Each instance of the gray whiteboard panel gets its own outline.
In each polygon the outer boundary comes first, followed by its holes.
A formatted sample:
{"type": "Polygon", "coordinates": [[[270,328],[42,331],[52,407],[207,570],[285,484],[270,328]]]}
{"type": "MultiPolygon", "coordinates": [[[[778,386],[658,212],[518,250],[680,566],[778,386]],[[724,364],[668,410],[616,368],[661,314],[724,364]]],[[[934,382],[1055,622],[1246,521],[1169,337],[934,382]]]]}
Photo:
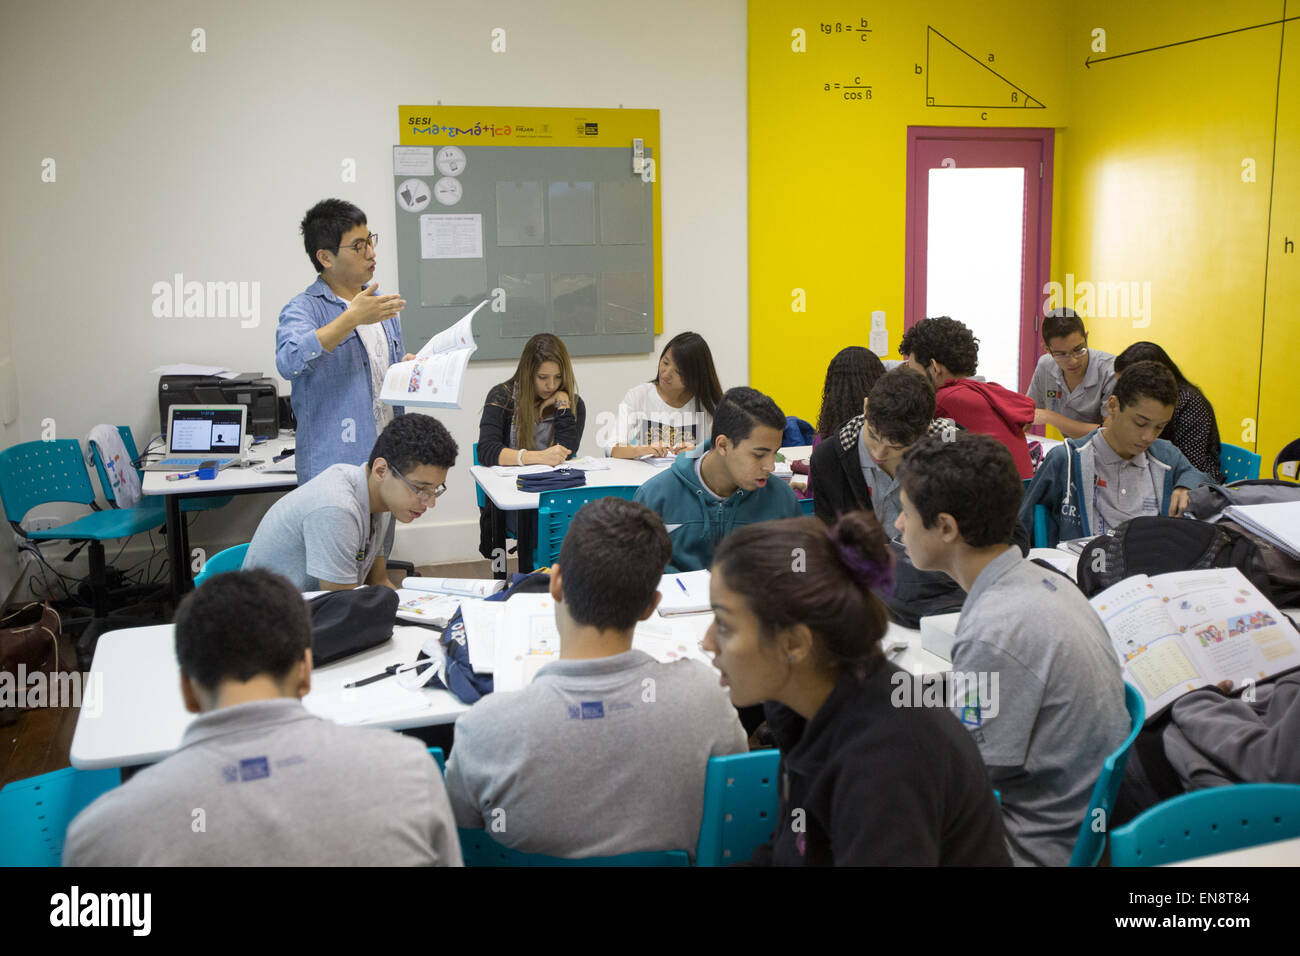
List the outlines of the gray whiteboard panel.
{"type": "MultiPolygon", "coordinates": [[[[494,302],[475,317],[476,359],[517,359],[526,338],[543,330],[561,335],[572,355],[643,354],[653,350],[654,268],[652,185],[632,173],[630,148],[507,147],[463,145],[467,165],[458,177],[461,198],[451,206],[432,200],[427,207],[411,212],[397,195],[399,184],[415,178],[432,188],[441,176],[394,176],[399,290],[408,303],[401,320],[407,351],[414,351],[484,298],[494,302]],[[420,216],[477,214],[481,220],[481,256],[462,258],[421,258],[420,216]]],[[[462,229],[458,247],[438,247],[438,255],[465,254],[467,239],[462,229]]]]}

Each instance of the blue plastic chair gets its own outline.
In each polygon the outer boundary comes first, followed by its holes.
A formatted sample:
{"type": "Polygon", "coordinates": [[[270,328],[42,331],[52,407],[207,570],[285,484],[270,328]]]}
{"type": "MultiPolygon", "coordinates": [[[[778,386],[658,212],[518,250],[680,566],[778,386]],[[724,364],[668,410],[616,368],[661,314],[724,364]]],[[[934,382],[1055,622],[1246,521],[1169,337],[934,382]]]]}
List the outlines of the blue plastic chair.
{"type": "Polygon", "coordinates": [[[102,510],[98,507],[79,441],[73,439],[19,443],[0,452],[0,493],[6,518],[17,533],[25,539],[36,542],[61,540],[88,543],[93,620],[81,639],[91,647],[100,626],[108,614],[108,591],[106,582],[104,542],[128,537],[159,527],[161,514],[148,510],[102,510]],[[52,529],[24,531],[20,523],[33,508],[53,502],[67,502],[89,506],[93,513],[52,529]]]}
{"type": "Polygon", "coordinates": [[[539,497],[537,545],[533,561],[534,567],[547,567],[558,559],[559,551],[571,519],[583,505],[590,501],[604,497],[618,497],[628,500],[632,500],[637,490],[637,486],[586,486],[541,493],[539,497]]]}
{"type": "Polygon", "coordinates": [[[1225,475],[1225,483],[1234,481],[1259,478],[1261,463],[1261,456],[1244,448],[1226,443],[1221,443],[1220,466],[1225,475]]]}
{"type": "MultiPolygon", "coordinates": [[[[101,491],[108,504],[114,508],[118,507],[116,502],[99,447],[92,440],[89,444],[101,491]]],[[[230,503],[232,496],[217,496],[205,498],[185,498],[180,501],[180,510],[183,514],[218,509],[230,503]]],[[[117,427],[130,462],[138,460],[139,456],[132,434],[128,426],[119,425],[117,427]]],[[[154,508],[158,513],[160,524],[165,522],[165,508],[162,496],[152,496],[143,498],[136,508],[154,508]]],[[[137,476],[143,477],[142,469],[136,468],[137,476]]]]}
{"type": "Polygon", "coordinates": [[[1038,504],[1034,506],[1033,519],[1033,532],[1032,547],[1050,547],[1050,526],[1047,505],[1038,504]]]}
{"type": "Polygon", "coordinates": [[[1131,686],[1125,683],[1125,701],[1131,722],[1131,732],[1119,747],[1104,760],[1100,775],[1094,787],[1086,815],[1080,826],[1078,838],[1069,862],[1071,867],[1095,867],[1101,859],[1104,851],[1106,834],[1113,809],[1123,779],[1129,752],[1145,721],[1145,705],[1141,695],[1131,686]],[[1099,830],[1093,825],[1096,819],[1101,825],[1099,830]],[[1102,813],[1098,819],[1098,809],[1102,813]]]}
{"type": "Polygon", "coordinates": [[[427,749],[438,766],[440,773],[445,776],[445,753],[441,747],[431,747],[427,749]]]}
{"type": "Polygon", "coordinates": [[[215,554],[206,560],[200,573],[195,576],[193,584],[196,588],[212,577],[223,572],[236,571],[241,568],[246,553],[250,545],[246,543],[227,548],[215,554]]]}
{"type": "Polygon", "coordinates": [[[778,783],[779,751],[774,748],[746,753],[711,757],[707,767],[701,828],[696,850],[696,866],[721,866],[750,861],[756,848],[769,840],[775,828],[779,802],[778,783]]]}
{"type": "MultiPolygon", "coordinates": [[[[486,507],[487,501],[486,497],[481,487],[475,481],[475,492],[477,505],[480,509],[486,507]]],[[[472,461],[473,465],[477,466],[481,464],[477,453],[478,444],[476,441],[472,446],[472,461]]]]}
{"type": "Polygon", "coordinates": [[[119,785],[120,775],[116,769],[88,771],[68,768],[13,782],[0,790],[0,867],[47,867],[60,865],[67,828],[76,815],[101,795],[119,785]]]}
{"type": "Polygon", "coordinates": [[[518,851],[498,844],[486,830],[460,828],[458,832],[464,864],[468,867],[684,867],[690,866],[689,855],[684,851],[638,852],[604,857],[564,858],[518,851]]]}
{"type": "Polygon", "coordinates": [[[1195,791],[1177,797],[1153,807],[1111,834],[1111,866],[1155,866],[1187,859],[1221,853],[1300,836],[1300,784],[1237,784],[1195,791]]]}
{"type": "Polygon", "coordinates": [[[815,516],[815,499],[811,498],[806,499],[799,499],[799,505],[801,512],[804,516],[815,516]]]}

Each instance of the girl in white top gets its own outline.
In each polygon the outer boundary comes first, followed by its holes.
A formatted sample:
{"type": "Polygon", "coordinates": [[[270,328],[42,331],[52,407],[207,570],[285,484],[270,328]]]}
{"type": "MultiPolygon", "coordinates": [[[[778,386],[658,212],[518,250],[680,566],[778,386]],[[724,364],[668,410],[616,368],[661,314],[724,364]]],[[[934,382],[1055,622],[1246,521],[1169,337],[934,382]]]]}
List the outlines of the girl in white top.
{"type": "Polygon", "coordinates": [[[669,341],[662,352],[656,379],[630,388],[620,404],[612,433],[603,428],[600,442],[607,454],[621,458],[637,458],[649,455],[659,457],[692,449],[711,438],[714,411],[723,394],[708,345],[701,335],[685,331],[669,341]]]}

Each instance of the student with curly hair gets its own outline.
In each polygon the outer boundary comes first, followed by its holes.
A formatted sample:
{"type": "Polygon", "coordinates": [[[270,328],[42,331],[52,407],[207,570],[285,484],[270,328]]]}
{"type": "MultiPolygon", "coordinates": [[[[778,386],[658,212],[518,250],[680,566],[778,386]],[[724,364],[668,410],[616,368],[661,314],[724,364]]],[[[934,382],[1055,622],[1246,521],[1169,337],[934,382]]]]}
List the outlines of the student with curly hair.
{"type": "Polygon", "coordinates": [[[995,383],[976,381],[979,342],[966,325],[949,317],[923,318],[904,333],[898,349],[911,366],[926,374],[936,387],[936,416],[951,418],[969,431],[991,435],[1008,448],[1022,479],[1031,478],[1034,472],[1024,432],[1035,420],[1034,400],[995,383]]]}
{"type": "MultiPolygon", "coordinates": [[[[841,350],[830,362],[825,379],[822,400],[812,445],[814,452],[824,439],[832,436],[843,424],[860,415],[866,397],[885,371],[880,359],[868,349],[858,346],[850,346],[841,350]]],[[[793,473],[810,476],[805,483],[796,478],[790,485],[801,499],[814,498],[810,462],[795,461],[791,465],[793,473]]]]}

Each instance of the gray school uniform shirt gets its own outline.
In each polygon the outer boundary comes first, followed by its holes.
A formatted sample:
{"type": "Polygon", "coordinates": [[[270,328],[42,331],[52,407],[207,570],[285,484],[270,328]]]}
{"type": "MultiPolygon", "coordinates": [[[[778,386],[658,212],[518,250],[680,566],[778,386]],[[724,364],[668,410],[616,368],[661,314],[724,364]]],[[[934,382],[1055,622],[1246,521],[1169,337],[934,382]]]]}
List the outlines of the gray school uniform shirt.
{"type": "Polygon", "coordinates": [[[1055,412],[1077,421],[1100,424],[1103,417],[1102,409],[1115,387],[1114,355],[1090,348],[1088,366],[1083,379],[1073,391],[1067,389],[1064,373],[1050,354],[1043,354],[1037,362],[1027,393],[1034,401],[1036,407],[1055,412]]]}
{"type": "Polygon", "coordinates": [[[680,849],[694,853],[700,830],[706,768],[709,757],[747,751],[747,737],[715,671],[695,660],[660,663],[638,649],[591,660],[559,660],[544,666],[525,689],[485,696],[457,720],[455,744],[447,768],[447,787],[458,826],[485,830],[498,842],[521,851],[573,858],[680,849]]]}
{"type": "Polygon", "coordinates": [[[179,751],[95,800],[69,826],[63,856],[64,866],[317,866],[462,865],[455,824],[439,770],[422,742],[387,730],[340,726],[309,714],[298,700],[278,697],[204,712],[187,728],[179,751]]]}
{"type": "Polygon", "coordinates": [[[371,515],[364,466],[337,464],[329,467],[276,502],[260,521],[242,566],[245,570],[256,568],[273,571],[286,577],[301,591],[318,590],[320,580],[338,584],[363,584],[378,554],[391,549],[393,531],[390,513],[371,515]]]}
{"type": "Polygon", "coordinates": [[[891,476],[873,461],[863,439],[866,429],[864,422],[858,441],[858,451],[860,467],[871,497],[872,507],[876,517],[888,537],[893,538],[896,533],[895,523],[902,510],[897,475],[891,476]]]}
{"type": "Polygon", "coordinates": [[[954,674],[977,674],[970,685],[988,693],[978,706],[967,706],[964,699],[955,700],[954,712],[971,733],[987,766],[992,786],[1000,791],[1009,851],[1015,865],[1065,866],[1068,862],[1104,759],[1118,747],[1131,731],[1119,665],[1104,626],[1080,591],[1070,581],[1023,558],[1013,546],[983,569],[967,596],[956,630],[952,661],[954,674]]]}
{"type": "Polygon", "coordinates": [[[1094,474],[1090,489],[1085,485],[1084,493],[1092,498],[1086,504],[1089,508],[1094,534],[1102,534],[1135,517],[1159,515],[1164,476],[1156,477],[1145,451],[1127,459],[1122,458],[1109,444],[1103,436],[1103,430],[1099,429],[1092,436],[1094,474]]]}

